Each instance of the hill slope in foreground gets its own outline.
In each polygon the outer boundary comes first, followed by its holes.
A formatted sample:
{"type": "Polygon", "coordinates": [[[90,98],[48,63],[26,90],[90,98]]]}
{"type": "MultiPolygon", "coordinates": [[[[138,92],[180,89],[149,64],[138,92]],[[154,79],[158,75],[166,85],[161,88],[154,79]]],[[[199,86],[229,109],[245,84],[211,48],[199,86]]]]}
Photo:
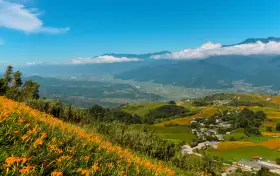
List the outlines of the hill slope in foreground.
{"type": "Polygon", "coordinates": [[[109,142],[104,140],[97,134],[85,132],[82,128],[69,124],[51,116],[32,109],[22,103],[12,101],[0,96],[0,173],[4,175],[56,175],[126,175],[174,175],[173,170],[169,168],[162,163],[142,158],[133,153],[118,146],[114,146],[109,142]]]}

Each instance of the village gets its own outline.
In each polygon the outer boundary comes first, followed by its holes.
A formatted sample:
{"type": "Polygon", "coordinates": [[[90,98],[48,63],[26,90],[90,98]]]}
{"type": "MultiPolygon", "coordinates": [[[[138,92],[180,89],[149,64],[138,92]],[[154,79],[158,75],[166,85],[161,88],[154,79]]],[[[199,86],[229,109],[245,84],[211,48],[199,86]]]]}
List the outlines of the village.
{"type": "MultiPolygon", "coordinates": [[[[225,121],[225,120],[218,117],[219,116],[215,116],[210,118],[201,117],[197,117],[190,122],[191,132],[199,139],[198,142],[192,145],[186,145],[182,146],[181,151],[183,154],[194,155],[200,157],[202,156],[201,151],[209,149],[218,150],[218,143],[225,141],[225,136],[231,134],[234,129],[229,121],[225,121]]],[[[222,175],[225,176],[229,174],[233,173],[240,169],[244,171],[256,172],[263,168],[267,169],[273,173],[280,174],[280,165],[275,164],[275,162],[268,160],[264,157],[260,156],[252,156],[252,159],[241,159],[240,161],[234,162],[230,164],[224,163],[227,169],[222,175]]],[[[237,112],[226,112],[225,115],[229,116],[237,112]]]]}

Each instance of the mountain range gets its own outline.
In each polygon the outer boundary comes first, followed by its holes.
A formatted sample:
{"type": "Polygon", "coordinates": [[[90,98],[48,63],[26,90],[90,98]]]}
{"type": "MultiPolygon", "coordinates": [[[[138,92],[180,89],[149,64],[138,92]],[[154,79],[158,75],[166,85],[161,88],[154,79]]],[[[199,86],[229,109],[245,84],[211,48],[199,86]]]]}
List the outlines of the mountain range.
{"type": "MultiPolygon", "coordinates": [[[[237,80],[242,80],[255,86],[270,86],[275,90],[280,90],[280,82],[278,81],[280,77],[280,55],[272,54],[260,55],[221,55],[213,56],[203,59],[152,59],[151,57],[155,55],[162,55],[169,54],[172,52],[166,51],[144,54],[122,54],[108,53],[101,56],[110,56],[118,58],[137,58],[141,60],[137,62],[96,63],[74,64],[41,64],[28,66],[19,68],[21,71],[28,75],[55,76],[65,76],[90,75],[101,75],[108,74],[118,79],[140,81],[144,82],[149,81],[153,81],[157,83],[164,84],[188,87],[189,88],[203,88],[216,89],[229,88],[233,86],[233,82],[237,80]]],[[[280,42],[280,38],[272,37],[267,38],[250,38],[236,44],[228,45],[224,45],[221,47],[226,47],[259,42],[268,43],[271,41],[280,42]]]]}

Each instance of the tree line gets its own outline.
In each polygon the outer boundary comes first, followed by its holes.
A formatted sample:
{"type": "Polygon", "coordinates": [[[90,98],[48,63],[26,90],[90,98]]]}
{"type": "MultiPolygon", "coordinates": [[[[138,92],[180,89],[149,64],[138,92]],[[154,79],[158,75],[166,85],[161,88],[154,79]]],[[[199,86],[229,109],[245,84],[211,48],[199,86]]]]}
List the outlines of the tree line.
{"type": "Polygon", "coordinates": [[[26,101],[36,99],[40,98],[39,97],[39,89],[40,85],[38,83],[31,81],[33,80],[28,80],[23,83],[22,78],[21,79],[22,73],[19,71],[13,71],[13,67],[12,66],[8,66],[3,76],[3,78],[0,78],[0,95],[3,96],[3,95],[11,99],[22,102],[22,101],[26,101]]]}

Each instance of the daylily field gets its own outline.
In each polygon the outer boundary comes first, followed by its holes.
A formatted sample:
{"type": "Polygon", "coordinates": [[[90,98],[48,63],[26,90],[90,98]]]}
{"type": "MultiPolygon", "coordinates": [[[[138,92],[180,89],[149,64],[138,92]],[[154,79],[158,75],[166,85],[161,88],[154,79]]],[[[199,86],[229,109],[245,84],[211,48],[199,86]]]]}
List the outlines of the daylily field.
{"type": "Polygon", "coordinates": [[[115,145],[105,140],[99,135],[92,132],[88,133],[84,129],[64,122],[51,116],[32,109],[22,103],[12,101],[0,96],[0,175],[50,175],[54,176],[71,175],[141,175],[145,176],[152,175],[175,175],[174,171],[160,161],[153,161],[138,155],[128,150],[115,145]]]}

